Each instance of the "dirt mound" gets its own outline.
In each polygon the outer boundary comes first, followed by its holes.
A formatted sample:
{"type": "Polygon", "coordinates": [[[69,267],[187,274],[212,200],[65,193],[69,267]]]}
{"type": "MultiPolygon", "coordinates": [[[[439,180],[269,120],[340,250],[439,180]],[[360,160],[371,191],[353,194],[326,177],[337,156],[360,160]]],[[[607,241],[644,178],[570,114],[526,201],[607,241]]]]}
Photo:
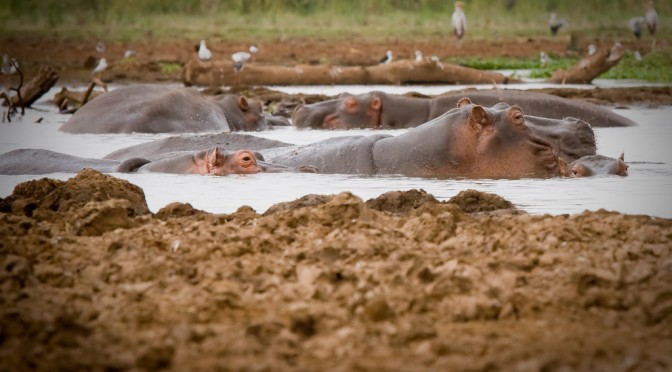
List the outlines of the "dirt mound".
{"type": "MultiPolygon", "coordinates": [[[[393,193],[365,202],[349,193],[327,196],[309,196],[261,216],[245,205],[231,215],[214,215],[175,203],[155,215],[136,217],[128,227],[104,230],[62,228],[59,218],[69,221],[76,212],[82,222],[106,209],[107,221],[125,221],[113,212],[133,205],[128,198],[91,200],[76,209],[54,208],[55,219],[38,220],[36,214],[0,213],[0,359],[6,369],[143,369],[404,370],[561,369],[584,370],[669,370],[672,366],[669,331],[672,326],[672,220],[597,211],[568,216],[503,215],[488,213],[467,214],[462,210],[491,210],[508,205],[494,196],[467,192],[455,198],[461,205],[433,202],[433,196],[418,190],[393,193]]],[[[59,189],[62,206],[73,200],[73,190],[85,190],[76,182],[43,181],[30,187],[44,198],[59,189]]],[[[90,174],[89,178],[120,185],[122,181],[90,174]]]]}
{"type": "Polygon", "coordinates": [[[471,190],[462,191],[452,198],[447,202],[458,205],[461,209],[468,213],[485,212],[489,212],[502,209],[513,209],[514,205],[505,199],[497,195],[471,190]]]}

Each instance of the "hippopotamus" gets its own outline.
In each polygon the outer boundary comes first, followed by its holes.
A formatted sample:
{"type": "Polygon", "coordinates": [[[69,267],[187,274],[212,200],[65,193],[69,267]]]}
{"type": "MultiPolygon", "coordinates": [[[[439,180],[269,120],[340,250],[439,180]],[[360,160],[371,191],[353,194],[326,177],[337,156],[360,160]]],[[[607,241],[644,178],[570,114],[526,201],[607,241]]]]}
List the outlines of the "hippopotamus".
{"type": "Polygon", "coordinates": [[[584,177],[609,174],[623,176],[627,176],[629,167],[624,160],[624,154],[622,153],[618,159],[600,155],[590,155],[582,157],[572,162],[561,171],[562,175],[572,177],[584,177]]]}
{"type": "Polygon", "coordinates": [[[338,137],[303,146],[280,147],[260,151],[266,160],[275,164],[293,167],[303,165],[313,165],[322,173],[371,174],[400,174],[409,176],[428,177],[509,178],[560,176],[560,161],[568,164],[585,156],[594,155],[596,150],[594,132],[588,122],[575,118],[553,119],[524,115],[521,107],[500,102],[489,109],[473,103],[465,97],[458,101],[457,107],[426,123],[397,136],[382,135],[338,137]]]}
{"type": "MultiPolygon", "coordinates": [[[[222,151],[218,146],[210,149],[191,152],[164,153],[164,157],[154,161],[140,158],[133,158],[123,161],[116,160],[83,158],[41,149],[19,149],[0,155],[0,174],[10,175],[27,174],[68,173],[76,173],[85,168],[91,168],[105,173],[120,172],[128,173],[132,172],[145,173],[152,172],[182,174],[204,174],[221,176],[231,174],[248,174],[262,172],[268,172],[291,171],[291,168],[269,164],[258,159],[262,156],[249,150],[222,151]]],[[[309,168],[303,168],[298,171],[313,171],[309,168]]]]}
{"type": "Polygon", "coordinates": [[[481,90],[439,96],[430,99],[389,94],[377,91],[357,95],[343,94],[335,99],[296,107],[292,116],[293,125],[300,128],[333,129],[366,128],[409,128],[418,126],[439,116],[455,106],[462,97],[467,97],[476,103],[487,107],[503,102],[518,105],[527,115],[558,119],[569,117],[575,117],[587,122],[594,127],[619,127],[637,125],[632,121],[605,108],[587,102],[567,99],[543,93],[511,90],[481,90]]]}
{"type": "Polygon", "coordinates": [[[156,160],[163,157],[167,153],[186,151],[195,151],[216,146],[225,151],[231,151],[247,149],[259,150],[277,147],[291,146],[291,144],[246,134],[226,133],[192,134],[184,134],[156,140],[120,149],[104,156],[103,159],[123,160],[133,158],[142,158],[152,160],[156,160]]]}
{"type": "Polygon", "coordinates": [[[211,97],[204,96],[195,89],[182,87],[169,87],[157,85],[132,85],[113,90],[94,99],[76,111],[59,130],[71,133],[128,133],[135,132],[148,133],[234,131],[253,131],[266,129],[271,125],[287,125],[288,121],[283,118],[275,117],[262,113],[261,101],[249,100],[243,96],[225,94],[221,96],[211,97]]]}

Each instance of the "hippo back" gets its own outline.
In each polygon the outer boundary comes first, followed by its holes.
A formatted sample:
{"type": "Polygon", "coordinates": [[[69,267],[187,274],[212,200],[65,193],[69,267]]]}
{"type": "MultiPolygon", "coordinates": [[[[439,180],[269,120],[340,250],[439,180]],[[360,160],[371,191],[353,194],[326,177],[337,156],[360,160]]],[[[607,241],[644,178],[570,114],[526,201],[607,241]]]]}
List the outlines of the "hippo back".
{"type": "Polygon", "coordinates": [[[169,87],[154,85],[135,85],[119,88],[104,94],[88,103],[78,110],[59,130],[71,133],[129,133],[133,132],[152,133],[226,131],[231,131],[226,117],[219,106],[204,98],[196,89],[179,87],[169,87]]]}
{"type": "Polygon", "coordinates": [[[506,102],[511,105],[516,105],[522,108],[526,115],[536,116],[557,119],[562,119],[566,117],[575,117],[589,123],[594,127],[616,127],[635,126],[635,122],[608,109],[589,102],[568,99],[544,93],[504,89],[506,90],[486,90],[462,92],[436,97],[431,108],[439,114],[455,106],[461,98],[468,97],[473,103],[489,107],[501,102],[506,102]]]}

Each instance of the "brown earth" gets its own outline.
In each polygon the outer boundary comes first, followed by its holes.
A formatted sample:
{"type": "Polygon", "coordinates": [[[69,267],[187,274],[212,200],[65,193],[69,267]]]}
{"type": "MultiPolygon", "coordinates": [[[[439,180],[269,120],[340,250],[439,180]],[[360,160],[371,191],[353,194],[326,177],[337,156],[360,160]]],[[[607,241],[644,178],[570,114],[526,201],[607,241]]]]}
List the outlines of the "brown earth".
{"type": "Polygon", "coordinates": [[[203,370],[596,370],[656,371],[672,369],[672,220],[597,211],[568,216],[527,215],[499,197],[469,190],[442,204],[423,191],[392,192],[366,202],[348,193],[331,196],[310,195],[294,202],[277,205],[261,215],[245,205],[231,215],[215,215],[199,211],[186,204],[170,204],[154,215],[148,212],[142,190],[122,180],[87,169],[66,182],[44,179],[22,183],[0,205],[0,359],[6,370],[144,369],[203,370]]]}
{"type": "MultiPolygon", "coordinates": [[[[105,54],[96,53],[96,40],[23,38],[5,38],[0,40],[3,50],[15,56],[29,73],[46,64],[57,69],[62,77],[62,82],[70,84],[86,84],[90,78],[90,72],[98,59],[105,56],[109,65],[104,75],[105,80],[117,82],[129,81],[138,82],[149,82],[166,81],[181,82],[181,67],[196,54],[195,47],[198,41],[175,40],[170,42],[151,40],[133,43],[107,42],[105,54]],[[132,59],[123,59],[124,53],[129,47],[138,53],[132,59]]],[[[538,58],[540,50],[559,55],[576,54],[576,51],[568,51],[569,38],[515,38],[488,40],[467,40],[460,49],[455,45],[454,40],[436,37],[417,40],[392,40],[382,43],[378,40],[369,40],[365,38],[356,38],[342,41],[306,39],[272,40],[258,44],[260,52],[255,55],[255,63],[276,65],[315,64],[327,63],[344,66],[376,64],[388,49],[393,50],[397,59],[414,59],[415,50],[421,50],[425,56],[435,55],[443,59],[450,57],[503,57],[538,58]]],[[[228,43],[213,43],[207,45],[213,52],[213,58],[229,60],[231,53],[247,49],[251,42],[239,41],[228,43]]],[[[579,53],[591,42],[611,47],[613,40],[586,40],[578,41],[579,53]]],[[[657,48],[669,48],[670,41],[662,38],[657,44],[657,48]]],[[[636,45],[641,51],[649,48],[648,44],[636,45]]],[[[624,42],[625,47],[635,46],[634,41],[624,42]]]]}

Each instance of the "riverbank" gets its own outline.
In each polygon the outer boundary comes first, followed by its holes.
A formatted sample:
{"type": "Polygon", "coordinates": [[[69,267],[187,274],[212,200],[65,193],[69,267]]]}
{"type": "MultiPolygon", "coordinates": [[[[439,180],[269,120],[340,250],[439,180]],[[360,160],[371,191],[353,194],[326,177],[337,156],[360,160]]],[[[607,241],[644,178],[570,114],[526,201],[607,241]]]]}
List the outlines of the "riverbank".
{"type": "Polygon", "coordinates": [[[296,201],[274,206],[262,214],[242,205],[234,214],[213,215],[176,202],[150,215],[141,189],[127,182],[91,171],[84,171],[66,182],[42,179],[17,186],[13,195],[0,202],[0,250],[2,254],[0,325],[3,336],[0,356],[8,369],[20,369],[28,365],[41,369],[214,369],[379,369],[398,370],[550,368],[664,370],[671,368],[670,348],[672,255],[672,220],[598,211],[568,216],[528,215],[495,195],[466,191],[441,204],[422,191],[392,192],[366,202],[347,193],[331,196],[307,196],[296,201]]]}

